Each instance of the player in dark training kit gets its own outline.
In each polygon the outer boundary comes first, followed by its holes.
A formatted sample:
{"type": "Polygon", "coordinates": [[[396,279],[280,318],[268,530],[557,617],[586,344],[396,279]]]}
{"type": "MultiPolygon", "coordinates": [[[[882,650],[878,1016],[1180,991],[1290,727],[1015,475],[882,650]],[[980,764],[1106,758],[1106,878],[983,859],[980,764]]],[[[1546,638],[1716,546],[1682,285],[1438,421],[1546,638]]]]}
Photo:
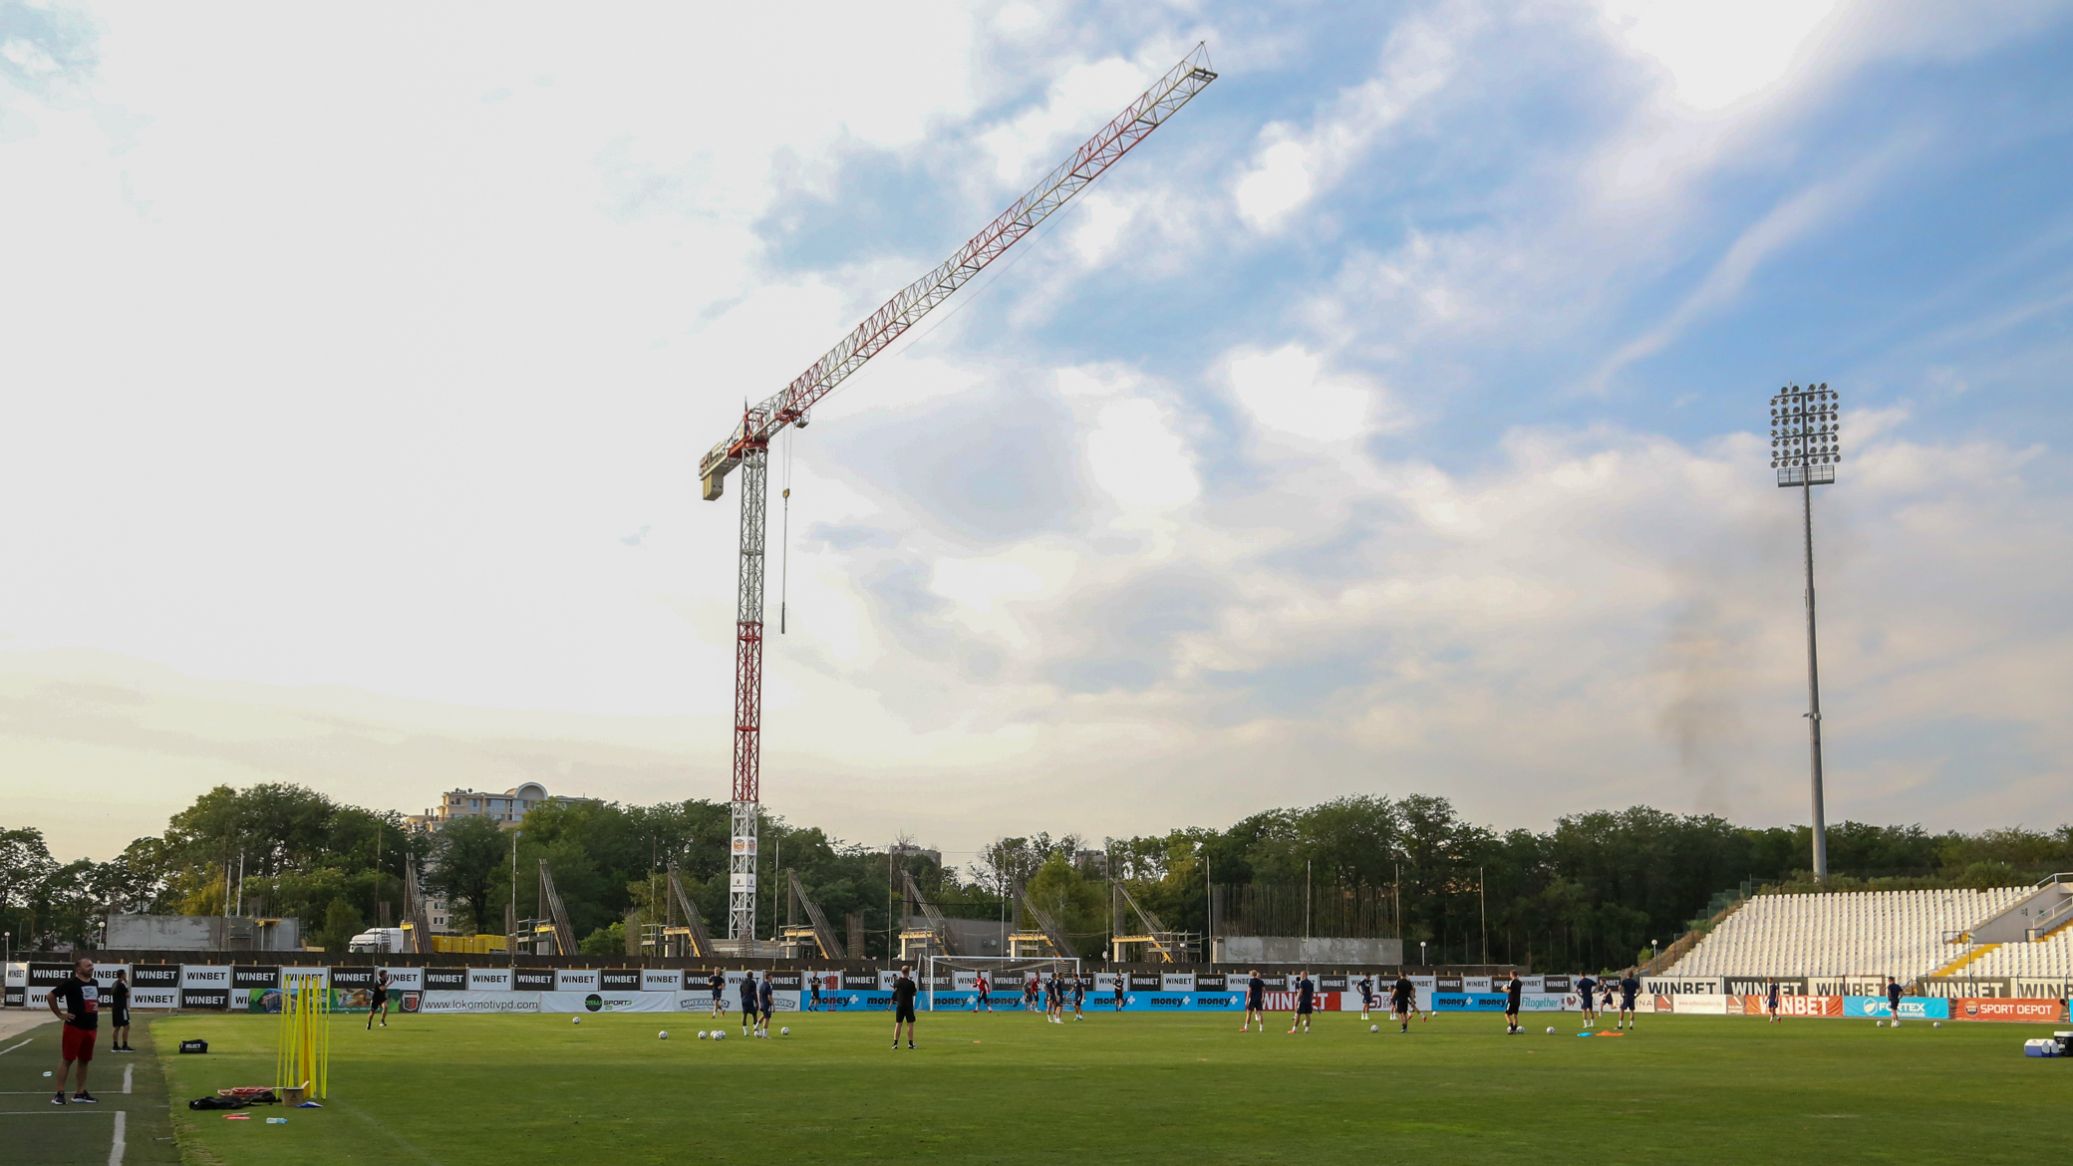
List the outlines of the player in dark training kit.
{"type": "Polygon", "coordinates": [[[744,972],[744,977],[740,984],[739,994],[742,1013],[743,1037],[749,1036],[759,1028],[760,1005],[757,982],[753,972],[744,972]]]}
{"type": "Polygon", "coordinates": [[[48,1009],[62,1021],[61,1040],[61,1067],[56,1080],[56,1092],[50,1102],[54,1105],[67,1105],[64,1087],[73,1067],[77,1065],[76,1090],[70,1099],[73,1104],[97,1104],[97,1099],[86,1089],[88,1069],[93,1058],[99,1018],[100,990],[93,977],[93,960],[81,957],[76,963],[74,973],[49,992],[48,1009]]]}
{"type": "Polygon", "coordinates": [[[1260,1031],[1264,1034],[1266,1023],[1264,1016],[1264,1000],[1265,984],[1257,969],[1253,969],[1247,981],[1246,1010],[1245,1021],[1240,1031],[1250,1031],[1251,1024],[1256,1018],[1260,1024],[1260,1031]]]}
{"type": "Polygon", "coordinates": [[[915,1049],[916,1000],[918,989],[907,967],[902,967],[893,985],[893,999],[895,1015],[895,1027],[892,1048],[899,1049],[901,1028],[905,1024],[908,1050],[915,1049]]]}
{"type": "Polygon", "coordinates": [[[390,978],[386,969],[377,969],[375,981],[370,997],[370,1007],[366,1028],[370,1032],[378,1017],[382,1028],[386,1028],[386,1014],[388,1006],[388,993],[390,978]]]}
{"type": "Polygon", "coordinates": [[[1392,1011],[1400,1023],[1400,1032],[1407,1034],[1409,1017],[1415,1010],[1415,984],[1405,975],[1401,973],[1390,989],[1392,1011]]]}
{"type": "Polygon", "coordinates": [[[775,1006],[773,975],[767,971],[758,988],[759,1021],[756,1036],[768,1038],[771,1022],[774,1016],[775,1006]]]}
{"type": "Polygon", "coordinates": [[[1505,992],[1506,996],[1505,1015],[1508,1035],[1517,1035],[1520,1031],[1519,1016],[1522,1002],[1523,982],[1515,968],[1506,984],[1505,992]]]}
{"type": "Polygon", "coordinates": [[[1637,1028],[1636,1015],[1636,1003],[1641,985],[1631,969],[1619,980],[1620,1005],[1619,1018],[1616,1027],[1631,1030],[1637,1028]]]}
{"type": "Polygon", "coordinates": [[[1084,1004],[1089,984],[1083,975],[1075,974],[1071,982],[1072,1004],[1075,1022],[1084,1020],[1084,1004]]]}
{"type": "Polygon", "coordinates": [[[131,1024],[130,1011],[131,988],[125,970],[118,970],[115,974],[115,982],[112,987],[111,1050],[125,1052],[136,1051],[127,1043],[131,1024]]]}
{"type": "Polygon", "coordinates": [[[1293,1036],[1299,1029],[1306,1034],[1310,1031],[1311,1018],[1315,1002],[1315,985],[1308,975],[1307,970],[1299,971],[1295,986],[1296,992],[1296,1003],[1291,1028],[1287,1031],[1293,1036]]]}
{"type": "Polygon", "coordinates": [[[1364,974],[1356,986],[1360,994],[1361,1002],[1361,1019],[1368,1019],[1373,999],[1373,981],[1364,974]]]}
{"type": "Polygon", "coordinates": [[[724,979],[723,974],[715,968],[708,977],[708,985],[710,989],[712,1016],[717,1019],[722,1015],[724,1002],[724,979]]]}
{"type": "Polygon", "coordinates": [[[1595,993],[1599,983],[1589,975],[1584,975],[1575,982],[1581,1001],[1582,1028],[1594,1028],[1597,1018],[1597,1001],[1595,993]]]}
{"type": "Polygon", "coordinates": [[[1888,999],[1890,1023],[1897,1027],[1900,1019],[1902,1002],[1904,993],[1901,985],[1894,978],[1889,975],[1889,981],[1885,991],[1888,999]]]}
{"type": "Polygon", "coordinates": [[[1768,1023],[1779,1023],[1781,1019],[1781,988],[1776,980],[1772,979],[1768,985],[1766,995],[1766,1008],[1768,1023]]]}
{"type": "Polygon", "coordinates": [[[1126,998],[1126,978],[1124,974],[1119,973],[1114,976],[1113,983],[1114,1011],[1119,1012],[1124,1010],[1126,998]]]}

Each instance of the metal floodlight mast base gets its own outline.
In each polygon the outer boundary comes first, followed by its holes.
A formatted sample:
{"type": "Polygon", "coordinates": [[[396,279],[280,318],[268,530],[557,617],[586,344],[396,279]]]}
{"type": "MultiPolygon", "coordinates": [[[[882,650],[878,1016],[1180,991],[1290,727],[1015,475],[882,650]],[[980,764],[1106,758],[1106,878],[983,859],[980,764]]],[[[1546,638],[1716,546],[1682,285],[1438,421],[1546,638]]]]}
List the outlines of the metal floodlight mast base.
{"type": "Polygon", "coordinates": [[[1824,803],[1821,716],[1819,697],[1811,495],[1813,486],[1834,484],[1840,459],[1839,394],[1823,383],[1783,387],[1771,400],[1772,465],[1779,488],[1798,488],[1802,496],[1809,705],[1805,717],[1809,725],[1812,872],[1817,883],[1828,877],[1824,803]]]}

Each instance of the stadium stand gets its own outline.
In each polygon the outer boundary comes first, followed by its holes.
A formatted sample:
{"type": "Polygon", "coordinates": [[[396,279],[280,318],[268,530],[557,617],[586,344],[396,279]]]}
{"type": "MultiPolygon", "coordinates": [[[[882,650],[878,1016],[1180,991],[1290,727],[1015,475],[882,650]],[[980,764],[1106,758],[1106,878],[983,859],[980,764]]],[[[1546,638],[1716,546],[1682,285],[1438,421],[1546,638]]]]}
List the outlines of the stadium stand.
{"type": "MultiPolygon", "coordinates": [[[[1907,981],[1929,975],[1977,951],[1955,936],[2005,911],[2036,891],[2033,886],[1982,890],[1941,890],[1758,895],[1725,919],[1663,975],[1678,977],[1745,976],[1898,976],[1907,981]]],[[[1967,975],[2025,974],[1978,970],[1986,960],[2030,958],[2031,952],[2002,953],[2010,948],[2051,949],[2059,954],[2053,974],[2073,956],[2073,941],[2062,931],[2044,943],[2003,945],[1976,957],[1964,970],[1967,975]]],[[[2039,951],[2035,958],[2050,963],[2051,951],[2039,951]]]]}
{"type": "Polygon", "coordinates": [[[2035,942],[2013,942],[1991,946],[1965,964],[1961,974],[1969,976],[2073,979],[2073,923],[2068,923],[2035,942]]]}

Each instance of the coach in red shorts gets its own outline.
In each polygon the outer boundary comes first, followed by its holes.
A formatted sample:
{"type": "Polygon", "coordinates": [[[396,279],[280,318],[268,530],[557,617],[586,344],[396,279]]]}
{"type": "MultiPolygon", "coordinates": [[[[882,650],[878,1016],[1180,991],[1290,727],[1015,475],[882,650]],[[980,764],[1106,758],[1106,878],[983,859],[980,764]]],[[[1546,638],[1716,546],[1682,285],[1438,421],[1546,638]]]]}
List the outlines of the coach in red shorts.
{"type": "Polygon", "coordinates": [[[72,1103],[93,1104],[98,1102],[86,1089],[88,1069],[93,1056],[98,1024],[99,989],[93,977],[93,960],[82,957],[76,962],[74,974],[50,992],[48,1002],[51,1012],[63,1021],[61,1046],[62,1066],[57,1079],[57,1090],[52,1099],[54,1105],[66,1105],[65,1084],[73,1066],[77,1065],[76,1090],[70,1099],[72,1103]]]}

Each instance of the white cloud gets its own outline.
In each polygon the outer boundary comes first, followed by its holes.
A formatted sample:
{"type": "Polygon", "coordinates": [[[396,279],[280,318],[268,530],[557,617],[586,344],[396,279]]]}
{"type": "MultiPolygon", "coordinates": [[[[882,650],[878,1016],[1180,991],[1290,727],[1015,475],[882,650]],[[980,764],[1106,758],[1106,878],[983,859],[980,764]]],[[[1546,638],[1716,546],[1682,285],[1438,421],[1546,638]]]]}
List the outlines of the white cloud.
{"type": "Polygon", "coordinates": [[[1452,80],[1459,65],[1459,40],[1467,35],[1466,9],[1455,9],[1446,21],[1415,17],[1394,30],[1384,48],[1376,77],[1341,91],[1306,127],[1277,122],[1263,128],[1252,163],[1233,183],[1231,195],[1239,218],[1256,231],[1271,234],[1286,229],[1300,212],[1332,188],[1393,129],[1452,80]]]}
{"type": "Polygon", "coordinates": [[[1392,419],[1386,390],[1367,377],[1330,368],[1323,355],[1299,344],[1288,344],[1272,350],[1242,348],[1226,355],[1222,367],[1236,402],[1256,430],[1305,445],[1333,445],[1357,442],[1392,419]]]}

